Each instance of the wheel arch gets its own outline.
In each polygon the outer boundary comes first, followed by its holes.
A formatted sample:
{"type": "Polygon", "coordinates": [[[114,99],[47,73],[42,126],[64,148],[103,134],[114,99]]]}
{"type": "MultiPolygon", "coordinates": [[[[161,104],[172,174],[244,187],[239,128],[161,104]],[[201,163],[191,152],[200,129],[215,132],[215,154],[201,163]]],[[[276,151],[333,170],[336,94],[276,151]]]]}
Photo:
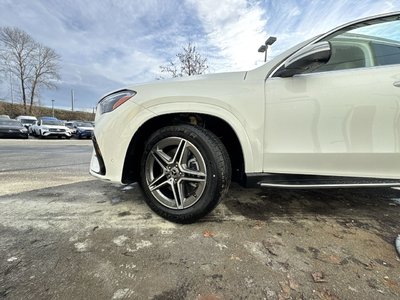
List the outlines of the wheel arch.
{"type": "Polygon", "coordinates": [[[245,167],[246,161],[244,153],[250,151],[251,149],[246,136],[240,136],[229,122],[219,117],[210,114],[190,112],[180,112],[178,113],[168,113],[156,116],[151,118],[141,125],[132,138],[126,153],[123,169],[122,182],[127,183],[138,181],[140,172],[140,162],[145,143],[150,134],[160,128],[172,125],[187,124],[204,128],[214,133],[221,141],[229,154],[232,166],[232,180],[243,184],[245,180],[245,167]]]}

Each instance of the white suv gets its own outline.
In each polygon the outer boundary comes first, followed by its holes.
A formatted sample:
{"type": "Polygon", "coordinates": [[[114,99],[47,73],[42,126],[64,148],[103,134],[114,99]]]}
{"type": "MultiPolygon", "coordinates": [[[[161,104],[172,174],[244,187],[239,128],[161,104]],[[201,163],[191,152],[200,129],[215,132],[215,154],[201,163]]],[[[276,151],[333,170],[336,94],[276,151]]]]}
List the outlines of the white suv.
{"type": "Polygon", "coordinates": [[[43,117],[38,119],[38,120],[35,124],[30,127],[30,133],[41,138],[52,136],[55,136],[59,138],[64,137],[68,139],[72,138],[71,137],[71,133],[69,129],[65,126],[63,122],[54,118],[47,117],[43,117]]]}
{"type": "Polygon", "coordinates": [[[358,186],[394,186],[400,183],[400,87],[400,13],[392,13],[352,22],[294,47],[253,71],[198,76],[132,86],[112,93],[101,99],[98,105],[94,135],[94,149],[90,173],[99,178],[124,183],[139,181],[147,196],[146,202],[158,214],[172,221],[184,223],[196,220],[212,210],[228,190],[231,179],[249,186],[269,186],[285,188],[349,187],[358,186]]]}
{"type": "Polygon", "coordinates": [[[36,123],[37,119],[36,117],[32,116],[17,116],[16,119],[17,120],[21,122],[23,126],[25,126],[29,131],[29,129],[32,125],[36,123]]]}

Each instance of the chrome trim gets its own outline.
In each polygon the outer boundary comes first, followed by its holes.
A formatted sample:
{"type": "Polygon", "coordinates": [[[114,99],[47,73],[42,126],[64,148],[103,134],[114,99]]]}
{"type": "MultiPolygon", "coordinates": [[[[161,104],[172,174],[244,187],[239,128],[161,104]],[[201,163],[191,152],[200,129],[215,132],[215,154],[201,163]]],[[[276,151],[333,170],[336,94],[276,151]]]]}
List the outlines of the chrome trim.
{"type": "Polygon", "coordinates": [[[278,188],[297,189],[307,189],[328,188],[355,188],[376,187],[387,187],[400,186],[400,182],[392,183],[371,183],[353,184],[355,183],[347,184],[280,184],[261,182],[258,184],[262,187],[274,187],[278,188]]]}

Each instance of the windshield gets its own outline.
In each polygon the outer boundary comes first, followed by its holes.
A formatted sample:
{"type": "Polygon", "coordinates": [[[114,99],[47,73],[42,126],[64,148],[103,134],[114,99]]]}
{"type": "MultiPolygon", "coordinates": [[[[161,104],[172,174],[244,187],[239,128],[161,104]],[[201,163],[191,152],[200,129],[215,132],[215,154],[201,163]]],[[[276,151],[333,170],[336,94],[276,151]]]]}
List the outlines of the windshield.
{"type": "Polygon", "coordinates": [[[64,123],[62,121],[56,120],[42,120],[42,125],[51,125],[64,126],[64,123]]]}
{"type": "Polygon", "coordinates": [[[0,125],[5,126],[22,126],[22,125],[19,121],[6,119],[1,119],[0,121],[0,125]]]}
{"type": "Polygon", "coordinates": [[[77,122],[74,124],[78,127],[93,127],[93,125],[91,123],[87,122],[77,122]]]}
{"type": "Polygon", "coordinates": [[[21,119],[21,121],[20,119],[21,123],[28,124],[33,124],[37,121],[30,119],[21,119]]]}

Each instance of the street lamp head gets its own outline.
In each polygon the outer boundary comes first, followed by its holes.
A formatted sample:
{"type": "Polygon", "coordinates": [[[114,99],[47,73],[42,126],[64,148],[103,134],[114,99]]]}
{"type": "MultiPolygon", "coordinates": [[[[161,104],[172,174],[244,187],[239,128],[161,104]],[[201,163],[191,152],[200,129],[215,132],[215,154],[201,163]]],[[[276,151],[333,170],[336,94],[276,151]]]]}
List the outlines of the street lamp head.
{"type": "Polygon", "coordinates": [[[266,51],[266,46],[265,45],[261,45],[258,50],[259,53],[262,53],[266,51]]]}
{"type": "Polygon", "coordinates": [[[265,42],[265,44],[266,46],[271,45],[277,40],[277,38],[272,36],[270,36],[265,42]]]}

